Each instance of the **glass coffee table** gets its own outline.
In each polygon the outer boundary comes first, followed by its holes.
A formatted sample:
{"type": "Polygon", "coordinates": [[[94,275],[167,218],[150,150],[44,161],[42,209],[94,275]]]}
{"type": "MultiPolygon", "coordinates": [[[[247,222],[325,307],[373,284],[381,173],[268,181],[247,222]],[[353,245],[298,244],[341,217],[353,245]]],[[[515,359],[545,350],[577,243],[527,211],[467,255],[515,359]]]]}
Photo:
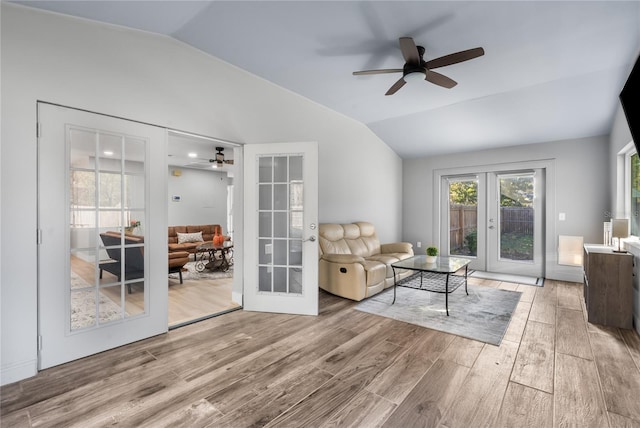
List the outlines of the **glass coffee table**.
{"type": "Polygon", "coordinates": [[[451,257],[438,257],[436,263],[427,263],[426,259],[427,255],[419,255],[391,264],[394,275],[394,298],[392,304],[394,304],[396,299],[396,290],[397,286],[418,289],[445,294],[445,305],[447,316],[449,316],[448,305],[448,294],[454,291],[464,284],[466,293],[468,296],[467,284],[468,266],[471,261],[470,259],[451,257]],[[415,271],[420,273],[403,279],[399,283],[396,279],[396,269],[402,269],[415,271]],[[464,267],[464,275],[453,275],[457,272],[464,267]]]}

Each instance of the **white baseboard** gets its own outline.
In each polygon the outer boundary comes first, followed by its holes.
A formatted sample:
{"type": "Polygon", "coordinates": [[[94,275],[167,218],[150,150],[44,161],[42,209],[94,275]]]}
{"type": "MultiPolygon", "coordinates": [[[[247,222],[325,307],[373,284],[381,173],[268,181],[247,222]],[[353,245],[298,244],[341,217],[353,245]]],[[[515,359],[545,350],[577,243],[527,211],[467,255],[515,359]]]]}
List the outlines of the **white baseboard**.
{"type": "Polygon", "coordinates": [[[232,291],[232,302],[239,304],[241,306],[242,306],[243,298],[243,294],[238,292],[232,291]]]}
{"type": "Polygon", "coordinates": [[[555,264],[557,265],[548,266],[545,273],[545,278],[548,279],[562,281],[572,282],[583,283],[583,271],[582,266],[571,266],[561,265],[555,264]]]}
{"type": "Polygon", "coordinates": [[[30,360],[16,363],[2,366],[0,369],[0,385],[5,385],[19,381],[36,375],[38,371],[37,368],[37,360],[30,360]]]}

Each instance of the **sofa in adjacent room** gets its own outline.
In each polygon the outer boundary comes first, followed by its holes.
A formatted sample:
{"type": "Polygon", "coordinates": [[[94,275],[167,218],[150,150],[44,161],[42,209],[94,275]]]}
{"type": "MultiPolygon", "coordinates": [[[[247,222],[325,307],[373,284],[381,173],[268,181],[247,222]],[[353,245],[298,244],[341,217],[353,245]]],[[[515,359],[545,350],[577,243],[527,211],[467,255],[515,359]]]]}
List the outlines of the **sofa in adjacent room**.
{"type": "Polygon", "coordinates": [[[209,225],[198,225],[176,226],[168,226],[168,242],[169,252],[185,251],[192,254],[196,253],[196,248],[205,242],[213,241],[214,234],[222,234],[222,227],[217,224],[213,224],[209,225]]]}
{"type": "MultiPolygon", "coordinates": [[[[359,301],[378,293],[394,284],[394,274],[390,264],[414,256],[412,243],[405,242],[381,244],[378,238],[373,224],[366,222],[358,222],[349,224],[339,224],[331,223],[321,224],[319,228],[319,287],[330,293],[353,300],[359,301]]],[[[396,281],[411,274],[412,271],[396,270],[396,281]]]]}

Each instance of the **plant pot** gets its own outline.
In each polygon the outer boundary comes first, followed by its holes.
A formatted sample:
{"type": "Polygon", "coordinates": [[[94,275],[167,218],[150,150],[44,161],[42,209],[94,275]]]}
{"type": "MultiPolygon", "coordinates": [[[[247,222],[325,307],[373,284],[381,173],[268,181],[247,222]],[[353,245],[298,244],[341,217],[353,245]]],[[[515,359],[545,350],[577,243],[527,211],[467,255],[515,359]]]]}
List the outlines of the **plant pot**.
{"type": "Polygon", "coordinates": [[[431,264],[436,263],[437,261],[437,256],[431,256],[427,255],[426,258],[426,263],[431,264]]]}

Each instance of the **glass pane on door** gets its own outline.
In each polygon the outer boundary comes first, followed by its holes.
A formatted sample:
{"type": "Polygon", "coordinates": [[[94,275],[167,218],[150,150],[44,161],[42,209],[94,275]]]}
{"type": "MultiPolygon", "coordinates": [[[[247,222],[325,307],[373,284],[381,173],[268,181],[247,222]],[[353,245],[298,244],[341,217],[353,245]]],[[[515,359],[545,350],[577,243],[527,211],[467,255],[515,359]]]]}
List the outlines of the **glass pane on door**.
{"type": "Polygon", "coordinates": [[[449,254],[457,256],[477,256],[478,186],[478,178],[449,179],[449,254]]]}
{"type": "Polygon", "coordinates": [[[69,126],[67,133],[67,143],[69,163],[70,277],[70,291],[69,314],[71,331],[93,328],[145,312],[146,295],[143,220],[145,216],[145,140],[135,139],[122,135],[69,126]],[[140,295],[134,299],[127,297],[135,293],[140,295]],[[130,300],[135,300],[137,307],[131,304],[130,300]]]}
{"type": "Polygon", "coordinates": [[[303,187],[302,172],[302,156],[298,155],[260,156],[259,163],[258,185],[259,205],[258,224],[259,250],[258,265],[259,269],[258,282],[258,291],[262,293],[302,294],[301,280],[302,264],[303,187]]]}
{"type": "Polygon", "coordinates": [[[499,199],[499,231],[500,235],[499,244],[499,258],[505,260],[534,261],[534,201],[535,189],[533,172],[524,174],[502,175],[498,176],[499,199]]]}

